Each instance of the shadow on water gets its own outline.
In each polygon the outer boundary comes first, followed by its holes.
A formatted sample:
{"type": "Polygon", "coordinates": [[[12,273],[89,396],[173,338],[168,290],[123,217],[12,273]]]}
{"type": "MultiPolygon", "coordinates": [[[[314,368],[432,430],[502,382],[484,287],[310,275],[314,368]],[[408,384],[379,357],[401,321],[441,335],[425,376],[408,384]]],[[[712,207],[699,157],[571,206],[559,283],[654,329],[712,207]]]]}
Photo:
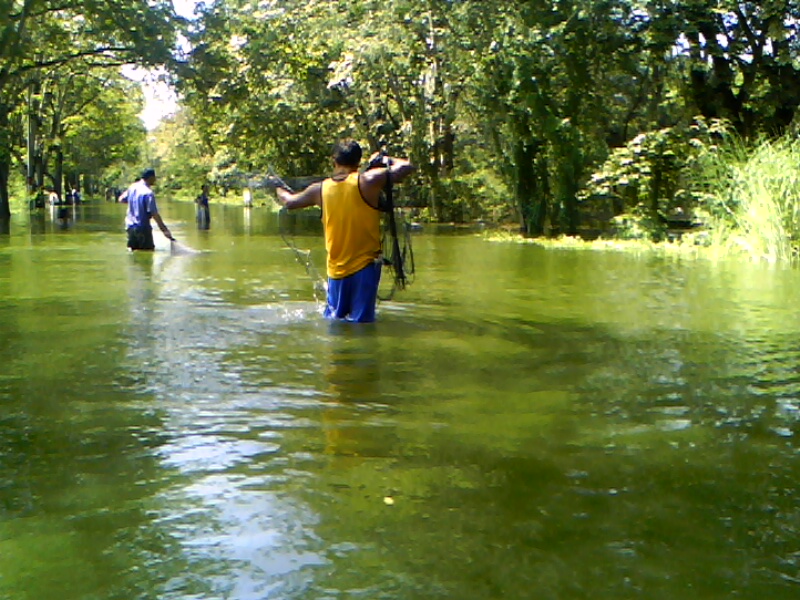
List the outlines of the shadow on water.
{"type": "MultiPolygon", "coordinates": [[[[345,549],[335,545],[319,589],[366,590],[370,597],[527,597],[525,590],[536,590],[537,597],[570,598],[677,597],[691,589],[691,597],[716,597],[721,590],[748,597],[791,598],[796,591],[793,541],[798,529],[797,466],[784,458],[796,451],[797,406],[791,391],[782,399],[739,388],[738,378],[753,381],[755,363],[740,360],[748,341],[686,336],[676,342],[673,332],[652,332],[646,337],[619,337],[606,329],[520,320],[461,323],[413,316],[402,345],[382,327],[354,336],[336,331],[323,364],[330,405],[323,413],[326,455],[331,457],[305,495],[322,517],[317,531],[325,540],[348,539],[345,549]],[[713,364],[738,367],[709,379],[706,350],[724,348],[713,364]],[[472,354],[477,342],[494,350],[479,367],[472,354]],[[424,370],[438,375],[435,383],[426,380],[424,370]]],[[[794,364],[800,346],[794,342],[775,356],[760,355],[760,361],[794,364]]],[[[788,370],[763,383],[796,385],[797,377],[788,370]]]]}

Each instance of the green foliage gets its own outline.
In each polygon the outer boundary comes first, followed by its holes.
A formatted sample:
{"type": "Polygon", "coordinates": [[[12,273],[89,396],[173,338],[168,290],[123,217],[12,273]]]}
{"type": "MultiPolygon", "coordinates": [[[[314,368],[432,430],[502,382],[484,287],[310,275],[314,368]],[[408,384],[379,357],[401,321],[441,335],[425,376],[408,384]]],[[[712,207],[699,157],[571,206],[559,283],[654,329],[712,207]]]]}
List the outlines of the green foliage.
{"type": "Polygon", "coordinates": [[[602,166],[591,177],[579,195],[583,203],[611,217],[621,238],[651,237],[658,239],[664,235],[665,219],[677,215],[690,216],[706,197],[706,187],[698,184],[697,172],[706,168],[709,154],[714,153],[729,136],[726,124],[720,121],[707,122],[699,116],[690,127],[677,126],[639,134],[624,146],[613,150],[602,166]]]}
{"type": "Polygon", "coordinates": [[[142,101],[140,88],[120,76],[101,80],[89,77],[81,83],[84,102],[75,104],[74,108],[79,111],[64,118],[63,123],[67,172],[88,174],[98,177],[109,185],[122,185],[131,179],[132,171],[138,170],[141,150],[145,140],[145,130],[138,116],[142,101]]]}
{"type": "Polygon", "coordinates": [[[209,173],[212,168],[212,159],[204,154],[201,141],[193,122],[190,111],[183,109],[174,116],[163,121],[151,135],[150,149],[152,153],[150,162],[158,170],[160,187],[171,190],[186,199],[193,199],[199,194],[202,184],[210,180],[209,173]]]}
{"type": "Polygon", "coordinates": [[[467,91],[472,120],[491,145],[495,157],[504,157],[497,164],[510,189],[514,191],[513,204],[522,224],[530,234],[576,232],[578,224],[576,195],[590,167],[605,156],[607,140],[620,136],[620,118],[632,119],[639,109],[636,99],[642,92],[636,81],[641,78],[641,59],[632,59],[645,45],[634,8],[624,2],[573,2],[554,5],[528,2],[511,5],[488,4],[472,5],[471,18],[478,30],[474,54],[477,63],[467,91]]]}
{"type": "Polygon", "coordinates": [[[744,137],[782,130],[794,115],[796,98],[793,54],[798,31],[792,2],[750,3],[679,1],[666,4],[640,0],[594,0],[495,2],[276,0],[260,4],[234,0],[218,0],[200,6],[200,18],[187,33],[191,46],[186,62],[176,65],[180,90],[192,117],[183,125],[191,131],[160,132],[156,157],[178,178],[167,183],[181,188],[202,175],[223,187],[249,173],[274,169],[292,175],[318,175],[329,171],[329,145],[338,137],[354,137],[371,151],[385,145],[391,153],[408,155],[418,167],[415,186],[406,186],[409,203],[424,207],[433,219],[512,218],[530,235],[577,233],[581,227],[616,218],[619,235],[661,238],[665,219],[703,209],[715,192],[695,176],[730,130],[744,137]]]}
{"type": "MultiPolygon", "coordinates": [[[[65,155],[68,131],[76,122],[68,119],[84,114],[95,101],[102,103],[107,96],[119,100],[113,91],[91,80],[108,80],[110,74],[124,64],[161,65],[172,62],[172,51],[176,38],[177,21],[171,3],[166,1],[126,0],[114,3],[41,0],[27,0],[23,2],[6,2],[0,13],[0,119],[4,126],[7,115],[16,129],[14,135],[0,141],[0,173],[8,172],[13,165],[20,170],[30,170],[35,179],[30,184],[43,185],[47,175],[50,185],[60,189],[64,166],[76,173],[105,168],[101,163],[112,159],[91,160],[91,164],[77,164],[77,158],[65,155]],[[32,144],[28,147],[23,135],[30,138],[32,144]],[[26,132],[19,127],[24,118],[26,132]]],[[[122,112],[122,121],[128,110],[107,107],[99,108],[89,118],[93,126],[118,120],[114,112],[122,112]]],[[[0,176],[0,218],[8,215],[8,179],[0,176]]],[[[103,149],[111,149],[112,156],[120,145],[107,138],[103,149]]],[[[126,130],[131,121],[118,127],[118,133],[126,130]]],[[[72,136],[73,149],[82,143],[72,136]]],[[[128,140],[124,146],[137,145],[128,140]]]]}
{"type": "Polygon", "coordinates": [[[788,137],[775,140],[765,140],[750,146],[735,141],[715,152],[709,152],[705,157],[703,168],[697,174],[697,187],[706,190],[702,208],[707,217],[712,235],[712,243],[727,250],[743,252],[754,258],[770,261],[787,261],[797,258],[800,248],[800,141],[788,137]]]}
{"type": "Polygon", "coordinates": [[[329,49],[327,38],[318,38],[319,44],[309,45],[306,40],[319,37],[310,27],[313,4],[297,2],[294,10],[284,11],[272,5],[260,6],[219,3],[205,8],[201,22],[202,28],[190,37],[194,47],[189,62],[181,72],[180,88],[191,111],[206,154],[226,156],[226,162],[244,171],[264,170],[272,163],[281,171],[307,174],[323,170],[335,134],[329,127],[332,120],[326,116],[326,108],[338,95],[327,87],[327,66],[337,54],[329,49]]]}
{"type": "Polygon", "coordinates": [[[797,98],[800,93],[800,66],[795,59],[797,45],[800,40],[797,3],[792,0],[777,0],[765,2],[721,2],[682,0],[671,3],[667,11],[658,3],[649,8],[654,28],[662,40],[671,41],[670,62],[682,64],[684,71],[681,94],[694,111],[708,119],[717,118],[728,120],[735,132],[749,139],[765,131],[771,134],[784,132],[791,123],[797,110],[797,98]]]}
{"type": "Polygon", "coordinates": [[[416,2],[374,3],[333,3],[317,1],[277,1],[266,8],[220,2],[206,9],[200,30],[191,38],[195,46],[181,88],[197,119],[197,125],[210,155],[223,151],[242,171],[263,170],[269,165],[289,174],[317,174],[329,171],[330,146],[338,137],[355,137],[371,152],[384,146],[392,153],[410,155],[429,184],[432,197],[441,194],[448,186],[438,186],[439,178],[450,176],[454,167],[454,124],[460,79],[456,61],[445,61],[449,50],[456,51],[450,11],[457,9],[437,2],[423,8],[416,2]]]}

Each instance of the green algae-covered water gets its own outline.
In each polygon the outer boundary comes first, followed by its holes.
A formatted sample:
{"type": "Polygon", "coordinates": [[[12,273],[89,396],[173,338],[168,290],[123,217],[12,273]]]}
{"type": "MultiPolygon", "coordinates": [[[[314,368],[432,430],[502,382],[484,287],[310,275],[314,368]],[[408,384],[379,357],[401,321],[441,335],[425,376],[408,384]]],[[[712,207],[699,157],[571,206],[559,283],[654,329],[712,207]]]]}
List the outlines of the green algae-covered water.
{"type": "MultiPolygon", "coordinates": [[[[162,203],[164,217],[182,243],[200,252],[128,254],[122,229],[123,205],[90,204],[74,208],[69,223],[59,224],[49,212],[15,217],[9,234],[0,236],[0,600],[212,599],[692,599],[800,597],[800,506],[798,444],[800,412],[800,276],[797,269],[608,252],[584,252],[485,242],[480,236],[425,229],[413,237],[418,273],[414,285],[380,308],[377,324],[356,326],[323,321],[311,281],[279,235],[277,217],[266,209],[212,206],[211,229],[198,231],[190,204],[162,203]]],[[[294,241],[324,264],[319,222],[299,216],[294,241]]]]}

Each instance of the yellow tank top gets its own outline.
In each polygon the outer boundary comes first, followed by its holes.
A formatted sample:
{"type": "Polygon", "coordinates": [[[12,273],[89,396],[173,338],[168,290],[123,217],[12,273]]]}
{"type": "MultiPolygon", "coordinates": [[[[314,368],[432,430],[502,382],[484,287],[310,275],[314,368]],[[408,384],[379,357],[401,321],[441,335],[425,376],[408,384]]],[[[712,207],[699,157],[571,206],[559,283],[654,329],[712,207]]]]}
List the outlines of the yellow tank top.
{"type": "Polygon", "coordinates": [[[341,279],[359,271],[377,258],[381,251],[380,234],[380,213],[362,198],[358,185],[358,173],[354,172],[341,181],[326,179],[322,184],[322,199],[323,221],[327,254],[327,273],[331,279],[341,279]]]}

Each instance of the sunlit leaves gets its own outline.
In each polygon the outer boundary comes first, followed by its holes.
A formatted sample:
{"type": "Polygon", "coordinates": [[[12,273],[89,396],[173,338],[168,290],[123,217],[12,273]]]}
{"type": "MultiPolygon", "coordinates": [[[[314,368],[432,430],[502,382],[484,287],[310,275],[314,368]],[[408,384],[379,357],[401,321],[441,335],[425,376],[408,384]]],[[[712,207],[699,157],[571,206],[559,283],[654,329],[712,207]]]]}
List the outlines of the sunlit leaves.
{"type": "MultiPolygon", "coordinates": [[[[100,89],[96,98],[82,99],[74,95],[76,89],[93,89],[96,78],[109,80],[109,74],[99,75],[104,71],[115,70],[126,63],[147,66],[172,64],[179,21],[169,0],[18,0],[0,5],[0,113],[0,122],[27,102],[31,102],[31,116],[39,125],[33,133],[36,159],[47,172],[48,149],[52,148],[59,165],[50,175],[59,178],[62,151],[76,170],[103,169],[116,155],[116,142],[108,140],[99,146],[101,159],[85,153],[81,166],[74,162],[79,153],[76,145],[65,144],[65,131],[79,127],[69,110],[79,106],[85,118],[96,117],[95,125],[114,121],[116,117],[126,116],[131,105],[124,96],[116,105],[104,103],[115,96],[112,89],[100,89]],[[46,101],[43,94],[61,94],[56,101],[46,101]],[[76,154],[70,158],[69,149],[75,149],[76,154]],[[100,115],[99,110],[111,111],[106,115],[100,115]]],[[[8,168],[8,157],[20,152],[1,151],[0,172],[8,168]]],[[[0,193],[0,214],[8,213],[4,193],[0,193]]],[[[129,123],[118,122],[117,134],[129,131],[129,123]]],[[[4,142],[25,147],[27,141],[16,138],[4,142]]],[[[137,147],[134,131],[127,145],[137,147]]]]}
{"type": "Polygon", "coordinates": [[[208,175],[213,166],[211,158],[205,155],[200,138],[194,125],[191,113],[185,109],[164,120],[150,136],[151,142],[152,162],[161,174],[160,186],[173,190],[180,190],[179,194],[194,198],[203,182],[212,179],[208,175]]]}
{"type": "Polygon", "coordinates": [[[575,230],[577,193],[612,148],[623,146],[640,133],[687,125],[695,114],[728,118],[741,132],[783,125],[794,111],[797,5],[793,2],[708,2],[704,0],[524,0],[517,2],[275,0],[260,2],[220,0],[204,6],[202,19],[192,36],[193,52],[182,86],[209,155],[224,150],[245,170],[276,162],[290,172],[320,172],[327,169],[327,145],[336,137],[351,134],[373,149],[383,144],[410,155],[419,168],[421,200],[441,219],[461,201],[454,194],[480,194],[500,177],[510,205],[556,230],[575,230]],[[488,173],[482,185],[473,174],[488,173]]]}
{"type": "MultiPolygon", "coordinates": [[[[139,153],[144,141],[145,132],[138,115],[141,104],[141,91],[134,83],[117,76],[107,80],[88,77],[81,79],[76,86],[76,97],[72,103],[72,113],[65,116],[63,127],[65,134],[66,167],[68,171],[102,177],[110,169],[121,169],[127,164],[133,173],[138,166],[139,153]]],[[[112,180],[108,183],[120,184],[125,182],[112,180]]]]}

